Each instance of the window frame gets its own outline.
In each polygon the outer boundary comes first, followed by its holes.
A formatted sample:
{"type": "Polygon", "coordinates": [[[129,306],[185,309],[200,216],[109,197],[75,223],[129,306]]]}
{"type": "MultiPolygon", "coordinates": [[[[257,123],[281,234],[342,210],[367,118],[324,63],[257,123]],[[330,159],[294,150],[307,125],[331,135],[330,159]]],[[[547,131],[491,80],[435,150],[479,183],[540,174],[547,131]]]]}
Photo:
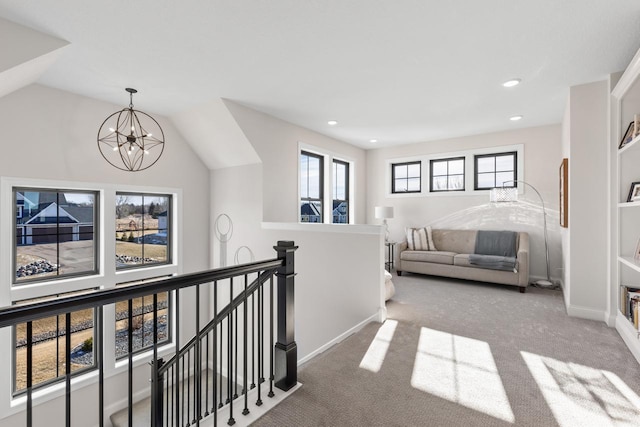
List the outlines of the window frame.
{"type": "Polygon", "coordinates": [[[496,174],[499,172],[513,172],[514,179],[512,185],[507,185],[503,187],[517,188],[518,172],[518,150],[512,150],[514,151],[498,152],[483,154],[474,154],[474,191],[490,190],[496,187],[502,187],[502,185],[498,185],[496,178],[496,174]],[[512,155],[513,155],[513,169],[505,171],[496,171],[496,158],[498,157],[512,155]],[[482,158],[489,158],[494,157],[494,167],[493,172],[478,172],[478,160],[482,158]],[[490,187],[479,187],[478,180],[479,174],[490,174],[492,173],[494,177],[494,186],[490,187]]]}
{"type": "MultiPolygon", "coordinates": [[[[116,191],[116,202],[119,196],[128,195],[134,197],[141,197],[143,209],[144,211],[144,197],[166,197],[168,200],[167,206],[168,216],[167,220],[166,255],[166,259],[164,262],[144,263],[145,256],[144,253],[144,249],[145,243],[143,238],[141,243],[142,247],[142,264],[125,265],[118,267],[116,264],[116,271],[121,271],[131,269],[135,269],[148,268],[156,266],[168,265],[172,264],[172,236],[173,198],[171,194],[148,193],[149,192],[140,193],[125,191],[116,191]]],[[[143,226],[141,231],[144,235],[145,228],[143,226]]],[[[114,263],[116,260],[116,253],[114,253],[114,263]]],[[[117,216],[114,211],[114,217],[117,221],[117,216]]],[[[144,212],[142,215],[144,224],[144,212]]]]}
{"type": "Polygon", "coordinates": [[[462,192],[466,191],[466,160],[465,156],[459,156],[455,157],[451,157],[434,159],[429,159],[429,192],[434,193],[453,192],[462,191],[462,192]],[[463,165],[462,170],[463,170],[462,174],[449,174],[449,163],[452,161],[458,161],[462,159],[463,165]],[[462,188],[458,189],[449,189],[449,178],[452,176],[459,176],[462,175],[462,188]],[[445,176],[447,179],[447,188],[442,190],[434,189],[433,180],[434,182],[434,177],[442,177],[445,176]],[[447,171],[446,175],[434,175],[434,163],[438,162],[446,162],[447,171]]]}
{"type": "MultiPolygon", "coordinates": [[[[18,281],[15,273],[17,269],[17,256],[18,250],[17,237],[18,219],[22,219],[24,215],[18,217],[14,214],[12,230],[12,270],[11,268],[12,275],[11,286],[20,286],[29,285],[37,283],[45,283],[81,277],[92,276],[99,274],[100,269],[99,264],[101,243],[100,238],[101,219],[100,192],[95,190],[84,190],[64,188],[36,187],[30,186],[12,186],[12,194],[13,206],[17,208],[17,196],[18,192],[43,192],[56,193],[57,201],[60,193],[90,194],[94,196],[93,215],[92,225],[93,231],[93,269],[74,273],[58,274],[54,276],[44,276],[28,278],[18,281]]],[[[59,246],[56,251],[56,259],[59,263],[60,251],[59,246]]],[[[60,204],[56,202],[58,206],[57,217],[59,222],[60,204]]],[[[21,215],[25,211],[21,205],[21,215]]],[[[59,231],[57,231],[58,238],[57,243],[59,245],[59,231]]]]}
{"type": "MultiPolygon", "coordinates": [[[[324,201],[324,156],[305,150],[301,150],[298,159],[298,165],[300,165],[301,156],[305,156],[319,160],[319,198],[308,197],[309,193],[309,181],[308,168],[307,171],[307,197],[302,197],[302,193],[299,194],[299,209],[301,209],[301,204],[304,200],[310,204],[313,202],[320,202],[320,220],[316,223],[324,223],[324,210],[325,206],[324,201]]],[[[317,222],[306,221],[302,221],[302,214],[299,210],[298,215],[298,220],[302,223],[315,223],[317,222]]],[[[299,172],[299,180],[301,185],[302,178],[299,172]]]]}
{"type": "Polygon", "coordinates": [[[331,222],[334,224],[350,224],[350,213],[349,215],[350,207],[350,166],[349,162],[341,160],[334,158],[332,161],[333,175],[332,186],[332,202],[331,207],[333,213],[335,202],[346,203],[346,223],[339,222],[335,222],[333,214],[331,216],[331,222]],[[345,199],[338,199],[336,196],[336,165],[341,165],[345,167],[345,178],[344,182],[345,194],[345,199]]]}
{"type": "Polygon", "coordinates": [[[391,163],[391,194],[413,194],[422,192],[422,160],[417,160],[415,161],[409,161],[405,162],[391,163]],[[400,179],[406,179],[408,189],[408,179],[418,179],[419,185],[418,190],[414,190],[396,191],[396,167],[403,166],[407,168],[407,178],[397,178],[400,179]],[[409,176],[409,166],[418,164],[420,173],[419,176],[409,176]]]}
{"type": "MultiPolygon", "coordinates": [[[[13,252],[14,238],[0,239],[0,295],[0,306],[7,306],[30,299],[60,295],[72,292],[114,288],[119,283],[182,274],[183,231],[182,208],[183,190],[178,188],[72,181],[60,181],[48,179],[1,176],[0,182],[0,232],[6,236],[14,236],[16,214],[13,188],[34,188],[52,191],[62,188],[71,192],[89,191],[98,193],[100,226],[96,228],[96,238],[99,242],[98,273],[93,275],[63,278],[31,283],[27,286],[13,285],[13,252]],[[171,264],[156,264],[134,269],[116,270],[114,259],[110,254],[115,254],[115,220],[109,220],[115,216],[116,192],[146,193],[172,196],[172,218],[168,224],[172,231],[171,264]]],[[[116,326],[107,320],[114,315],[114,310],[105,305],[102,334],[104,379],[125,373],[129,365],[128,360],[116,360],[113,336],[116,326]]],[[[5,370],[3,374],[7,379],[14,377],[15,346],[13,328],[1,328],[0,341],[9,346],[5,351],[0,351],[0,364],[5,370]]],[[[12,387],[5,387],[0,393],[0,410],[9,415],[17,413],[27,400],[25,395],[13,396],[12,387]]],[[[34,391],[33,397],[39,404],[64,396],[64,380],[56,380],[34,391]]],[[[75,391],[94,384],[98,381],[97,369],[74,371],[71,380],[75,391]]],[[[177,322],[170,320],[171,340],[158,346],[158,357],[168,356],[175,348],[177,322]]],[[[135,370],[143,369],[153,357],[153,351],[147,350],[134,354],[132,361],[135,370]]],[[[176,307],[172,299],[169,313],[170,319],[175,319],[176,307]]],[[[94,340],[99,332],[94,328],[94,340]]],[[[175,293],[170,293],[170,298],[175,298],[175,293]]]]}

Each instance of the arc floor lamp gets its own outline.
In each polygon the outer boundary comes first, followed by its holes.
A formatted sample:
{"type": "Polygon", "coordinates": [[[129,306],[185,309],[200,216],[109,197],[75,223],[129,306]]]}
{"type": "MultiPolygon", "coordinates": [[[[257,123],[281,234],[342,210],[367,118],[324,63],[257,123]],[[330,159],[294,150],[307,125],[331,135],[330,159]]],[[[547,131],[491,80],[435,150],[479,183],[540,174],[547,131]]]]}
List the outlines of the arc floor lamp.
{"type": "Polygon", "coordinates": [[[546,217],[547,217],[544,200],[541,194],[533,185],[521,180],[511,180],[502,182],[502,187],[493,188],[490,193],[490,200],[492,203],[509,202],[518,201],[518,194],[517,187],[507,187],[506,185],[514,183],[521,183],[530,187],[537,194],[540,199],[542,207],[545,250],[546,272],[546,279],[541,279],[533,283],[541,287],[551,287],[555,285],[551,280],[550,275],[549,256],[548,243],[547,222],[546,217]]]}

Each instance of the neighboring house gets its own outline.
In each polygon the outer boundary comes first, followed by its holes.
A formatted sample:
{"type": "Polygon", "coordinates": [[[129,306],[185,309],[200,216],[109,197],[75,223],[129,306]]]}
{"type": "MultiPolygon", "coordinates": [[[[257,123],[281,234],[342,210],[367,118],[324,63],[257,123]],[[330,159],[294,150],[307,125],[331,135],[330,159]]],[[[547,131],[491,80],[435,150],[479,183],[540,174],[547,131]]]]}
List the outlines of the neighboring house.
{"type": "Polygon", "coordinates": [[[37,209],[21,210],[22,217],[17,217],[16,224],[16,239],[20,245],[51,243],[81,240],[93,240],[93,207],[70,205],[62,207],[55,202],[47,203],[40,203],[37,209]]]}
{"type": "Polygon", "coordinates": [[[168,227],[167,226],[167,211],[165,211],[157,215],[158,223],[158,235],[166,236],[167,234],[168,227]]]}
{"type": "Polygon", "coordinates": [[[317,223],[321,222],[321,213],[318,209],[317,205],[310,203],[303,203],[301,206],[301,222],[306,222],[317,223]]]}
{"type": "Polygon", "coordinates": [[[333,210],[332,214],[333,218],[333,223],[348,223],[348,203],[343,201],[338,204],[333,210]]]}

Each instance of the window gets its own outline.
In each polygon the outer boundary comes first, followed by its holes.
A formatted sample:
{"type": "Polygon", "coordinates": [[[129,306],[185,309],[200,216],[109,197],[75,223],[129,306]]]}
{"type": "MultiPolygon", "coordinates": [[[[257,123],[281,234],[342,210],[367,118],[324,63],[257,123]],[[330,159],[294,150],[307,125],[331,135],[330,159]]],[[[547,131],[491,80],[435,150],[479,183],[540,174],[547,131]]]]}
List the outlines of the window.
{"type": "MultiPolygon", "coordinates": [[[[61,315],[38,320],[32,323],[32,354],[33,360],[32,385],[35,389],[63,379],[66,374],[66,315],[61,315]]],[[[71,374],[83,373],[96,367],[96,359],[93,352],[94,340],[94,325],[95,313],[92,308],[71,313],[70,317],[71,327],[71,374]]],[[[25,392],[27,383],[27,347],[26,322],[14,328],[15,375],[13,377],[13,389],[15,395],[25,392]]],[[[22,303],[34,302],[37,300],[29,300],[22,303]]]]}
{"type": "Polygon", "coordinates": [[[304,222],[323,223],[323,218],[323,156],[302,151],[300,155],[300,221],[304,222]]]}
{"type": "Polygon", "coordinates": [[[430,161],[430,192],[453,191],[465,191],[465,157],[455,157],[457,158],[439,159],[430,161]]]}
{"type": "Polygon", "coordinates": [[[392,193],[419,193],[421,190],[421,161],[416,161],[414,162],[398,163],[392,164],[392,193]]]}
{"type": "MultiPolygon", "coordinates": [[[[502,187],[504,182],[517,180],[517,152],[513,152],[479,155],[474,156],[475,162],[475,173],[474,186],[475,190],[490,189],[496,187],[502,187]]],[[[517,182],[511,182],[503,186],[506,187],[517,187],[517,182]]]]}
{"type": "Polygon", "coordinates": [[[118,192],[116,196],[115,218],[116,224],[116,265],[117,269],[146,266],[158,264],[167,264],[171,262],[170,252],[171,196],[163,195],[124,193],[118,192]]]}
{"type": "Polygon", "coordinates": [[[348,224],[349,222],[349,164],[346,162],[338,160],[333,160],[333,194],[332,217],[332,222],[348,224]]]}
{"type": "Polygon", "coordinates": [[[60,190],[13,188],[13,198],[16,211],[14,245],[14,264],[15,270],[14,283],[41,281],[72,276],[97,274],[97,243],[96,234],[98,227],[97,217],[98,207],[98,193],[70,190],[60,190]]]}
{"type": "MultiPolygon", "coordinates": [[[[132,324],[133,338],[132,353],[138,353],[152,347],[154,338],[153,334],[154,330],[153,322],[154,314],[153,295],[132,299],[132,324]]],[[[128,356],[128,346],[129,312],[128,301],[122,301],[115,304],[115,343],[116,359],[121,359],[128,356]]],[[[158,344],[170,342],[170,297],[168,292],[158,293],[157,302],[157,316],[158,344]]],[[[128,283],[125,285],[133,285],[143,283],[143,281],[139,281],[135,283],[128,283]]]]}

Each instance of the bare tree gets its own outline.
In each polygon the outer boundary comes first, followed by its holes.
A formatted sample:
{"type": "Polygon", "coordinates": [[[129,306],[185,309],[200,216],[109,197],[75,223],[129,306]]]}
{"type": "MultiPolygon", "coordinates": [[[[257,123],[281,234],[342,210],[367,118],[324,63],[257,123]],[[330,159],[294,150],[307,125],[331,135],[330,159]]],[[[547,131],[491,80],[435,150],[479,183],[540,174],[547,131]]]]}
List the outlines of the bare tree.
{"type": "Polygon", "coordinates": [[[120,219],[127,216],[129,213],[129,200],[128,196],[122,195],[118,195],[116,199],[116,213],[117,219],[120,219]]]}

